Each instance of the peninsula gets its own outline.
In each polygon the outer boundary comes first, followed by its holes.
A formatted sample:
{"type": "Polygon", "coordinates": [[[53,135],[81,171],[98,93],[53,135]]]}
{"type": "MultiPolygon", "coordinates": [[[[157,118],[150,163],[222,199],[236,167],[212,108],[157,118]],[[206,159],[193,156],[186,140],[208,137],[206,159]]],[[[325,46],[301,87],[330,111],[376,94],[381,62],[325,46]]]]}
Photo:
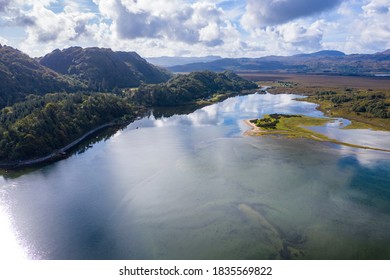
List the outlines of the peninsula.
{"type": "Polygon", "coordinates": [[[313,131],[307,128],[311,126],[321,126],[332,120],[328,118],[317,118],[301,115],[274,114],[264,115],[264,117],[260,119],[244,120],[245,123],[253,129],[245,132],[245,135],[252,136],[273,136],[275,137],[280,136],[288,138],[304,138],[324,142],[329,142],[350,147],[390,152],[390,150],[371,147],[342,142],[328,137],[322,134],[313,131]]]}

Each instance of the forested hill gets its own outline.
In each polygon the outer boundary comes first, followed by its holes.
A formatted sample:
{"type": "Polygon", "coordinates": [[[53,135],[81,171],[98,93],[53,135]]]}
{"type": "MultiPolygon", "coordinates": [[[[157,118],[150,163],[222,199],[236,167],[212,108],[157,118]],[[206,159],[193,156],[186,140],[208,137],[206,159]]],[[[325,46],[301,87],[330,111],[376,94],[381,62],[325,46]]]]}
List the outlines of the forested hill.
{"type": "Polygon", "coordinates": [[[80,93],[63,93],[47,94],[43,96],[30,95],[26,101],[17,103],[12,106],[4,108],[0,110],[0,163],[15,162],[45,156],[65,146],[100,126],[119,121],[133,120],[140,112],[142,108],[132,105],[126,98],[110,93],[80,93]]]}
{"type": "Polygon", "coordinates": [[[49,92],[62,91],[72,91],[79,90],[83,88],[82,84],[69,77],[66,77],[40,64],[32,58],[18,50],[8,46],[4,46],[0,45],[0,108],[21,100],[28,94],[44,94],[49,92]]]}
{"type": "Polygon", "coordinates": [[[134,91],[132,98],[138,103],[150,106],[174,106],[187,104],[198,99],[205,99],[210,98],[215,94],[225,94],[258,88],[257,84],[248,81],[240,77],[236,74],[230,71],[226,71],[222,73],[218,73],[207,71],[201,72],[193,72],[189,74],[180,74],[171,79],[167,82],[156,85],[141,85],[138,90],[134,91]]]}
{"type": "Polygon", "coordinates": [[[55,50],[39,59],[41,64],[50,68],[59,73],[76,78],[82,81],[92,90],[102,91],[111,90],[115,88],[136,87],[143,83],[158,83],[165,82],[172,76],[168,71],[155,66],[149,63],[134,52],[115,52],[110,49],[94,47],[90,48],[72,47],[62,50],[55,50]]]}

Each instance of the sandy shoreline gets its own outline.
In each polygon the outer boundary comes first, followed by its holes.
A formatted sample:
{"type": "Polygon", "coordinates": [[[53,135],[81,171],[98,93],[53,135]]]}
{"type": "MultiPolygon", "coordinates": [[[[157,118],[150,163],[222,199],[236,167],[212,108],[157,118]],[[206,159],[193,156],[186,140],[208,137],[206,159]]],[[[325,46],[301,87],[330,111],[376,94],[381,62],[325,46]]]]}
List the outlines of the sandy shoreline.
{"type": "Polygon", "coordinates": [[[244,134],[245,135],[249,136],[253,136],[257,133],[261,132],[261,129],[255,125],[256,124],[251,123],[249,119],[245,120],[244,119],[244,123],[250,127],[251,127],[251,129],[246,131],[244,134]]]}
{"type": "Polygon", "coordinates": [[[321,138],[311,133],[309,135],[305,136],[295,137],[294,135],[290,136],[288,132],[279,130],[275,130],[269,131],[262,129],[258,127],[254,124],[249,121],[251,120],[244,120],[243,122],[250,127],[252,128],[243,133],[246,136],[263,136],[282,135],[286,137],[286,138],[304,138],[321,142],[328,142],[360,149],[366,149],[379,151],[386,152],[390,152],[390,150],[379,148],[370,147],[366,146],[353,144],[339,141],[334,139],[329,138],[324,135],[323,134],[324,138],[321,138]]]}
{"type": "Polygon", "coordinates": [[[257,126],[253,123],[251,123],[249,119],[245,120],[244,119],[244,123],[250,127],[252,128],[244,133],[244,135],[249,136],[258,136],[271,135],[286,134],[282,132],[284,131],[278,130],[266,130],[261,128],[257,126]]]}

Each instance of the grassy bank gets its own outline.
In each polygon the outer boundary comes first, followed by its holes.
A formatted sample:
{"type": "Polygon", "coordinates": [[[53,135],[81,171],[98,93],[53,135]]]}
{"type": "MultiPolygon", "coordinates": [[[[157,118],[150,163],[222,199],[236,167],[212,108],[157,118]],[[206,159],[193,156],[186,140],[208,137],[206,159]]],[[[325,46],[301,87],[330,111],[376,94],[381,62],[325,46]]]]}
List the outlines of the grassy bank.
{"type": "Polygon", "coordinates": [[[253,128],[245,134],[247,135],[252,136],[280,136],[288,138],[302,138],[325,142],[329,142],[346,146],[357,148],[369,149],[390,152],[390,150],[375,148],[347,143],[332,139],[324,135],[305,128],[305,127],[325,125],[331,119],[321,118],[317,118],[300,115],[292,115],[273,114],[269,115],[264,115],[263,119],[246,120],[245,123],[253,128]]]}
{"type": "Polygon", "coordinates": [[[326,116],[333,117],[341,117],[351,120],[352,124],[346,128],[361,128],[390,131],[390,78],[376,77],[334,76],[317,75],[281,74],[243,74],[243,76],[257,82],[262,85],[271,87],[267,90],[272,94],[288,93],[305,95],[308,97],[300,100],[302,100],[319,104],[318,109],[323,112],[326,116]]]}

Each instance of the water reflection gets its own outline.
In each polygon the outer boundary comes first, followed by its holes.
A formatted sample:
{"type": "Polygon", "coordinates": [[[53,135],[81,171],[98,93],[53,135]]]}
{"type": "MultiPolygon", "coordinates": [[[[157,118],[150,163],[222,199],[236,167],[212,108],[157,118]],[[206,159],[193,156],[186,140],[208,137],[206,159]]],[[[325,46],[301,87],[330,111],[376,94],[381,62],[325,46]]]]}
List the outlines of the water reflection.
{"type": "MultiPolygon", "coordinates": [[[[322,116],[315,104],[294,101],[291,95],[255,95],[232,98],[185,115],[175,114],[165,117],[156,112],[131,124],[108,139],[96,143],[84,153],[76,153],[68,159],[6,179],[0,178],[0,193],[6,194],[1,199],[0,233],[11,244],[28,244],[36,258],[57,259],[269,259],[292,258],[311,259],[358,258],[390,258],[390,211],[389,206],[390,162],[387,153],[352,148],[310,140],[241,136],[248,127],[241,121],[270,113],[305,114],[313,116],[322,116]]],[[[10,246],[6,251],[17,256],[19,248],[10,246]]],[[[336,128],[340,126],[339,121],[327,125],[336,128]]]]}
{"type": "Polygon", "coordinates": [[[324,115],[315,109],[317,105],[312,103],[295,101],[294,98],[303,97],[296,95],[285,95],[287,94],[274,95],[268,94],[255,94],[247,96],[240,96],[228,99],[223,102],[204,107],[188,114],[169,114],[167,118],[163,113],[159,112],[160,117],[156,117],[153,112],[149,118],[138,123],[145,127],[155,126],[159,127],[183,125],[196,127],[210,125],[215,126],[223,124],[235,124],[237,119],[241,120],[247,118],[255,118],[260,117],[264,114],[276,113],[293,114],[302,114],[319,117],[324,115]]]}
{"type": "Polygon", "coordinates": [[[3,190],[4,184],[1,177],[0,180],[0,186],[2,186],[0,189],[0,249],[0,261],[7,261],[27,259],[28,256],[27,251],[21,244],[20,240],[17,236],[16,232],[13,226],[11,221],[12,217],[6,207],[7,203],[5,201],[5,192],[4,188],[3,190]]]}
{"type": "Polygon", "coordinates": [[[390,133],[386,131],[376,131],[365,129],[342,129],[343,125],[337,122],[333,123],[332,122],[327,125],[318,127],[310,127],[310,129],[325,135],[332,139],[335,139],[342,142],[354,144],[363,146],[383,149],[390,150],[390,133]]]}
{"type": "Polygon", "coordinates": [[[369,168],[376,168],[389,159],[389,154],[390,153],[377,151],[361,149],[352,148],[347,146],[342,145],[338,145],[337,149],[339,154],[344,158],[352,158],[357,161],[360,165],[369,168]]]}

